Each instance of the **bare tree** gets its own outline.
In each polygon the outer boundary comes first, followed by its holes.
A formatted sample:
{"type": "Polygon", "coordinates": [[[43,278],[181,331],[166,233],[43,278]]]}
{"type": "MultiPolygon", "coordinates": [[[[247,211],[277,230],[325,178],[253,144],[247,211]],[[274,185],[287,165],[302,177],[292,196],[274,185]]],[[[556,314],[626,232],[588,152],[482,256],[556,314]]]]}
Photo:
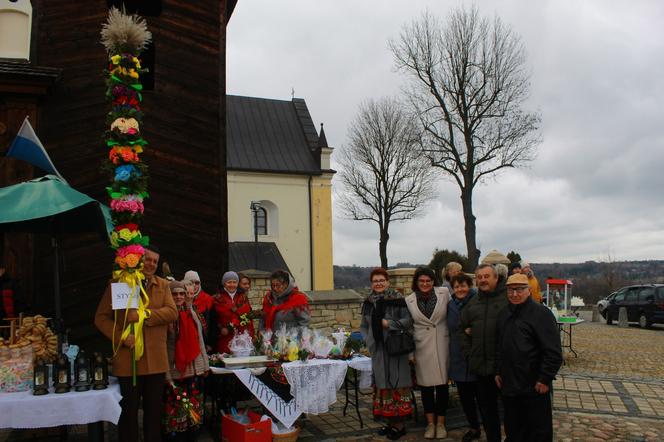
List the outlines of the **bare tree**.
{"type": "Polygon", "coordinates": [[[391,98],[384,98],[376,101],[370,100],[361,105],[358,112],[348,130],[348,144],[342,151],[338,159],[340,170],[338,174],[342,187],[337,193],[338,204],[345,215],[354,220],[371,220],[379,225],[379,254],[382,267],[388,268],[387,247],[390,223],[410,219],[419,215],[425,203],[433,198],[433,171],[427,159],[422,157],[417,147],[419,142],[415,125],[399,102],[391,98]]]}
{"type": "Polygon", "coordinates": [[[609,249],[606,253],[604,260],[600,260],[602,278],[606,286],[606,295],[607,295],[615,291],[620,287],[625,285],[625,279],[621,271],[620,265],[616,258],[614,253],[609,249]]]}
{"type": "Polygon", "coordinates": [[[410,81],[405,92],[419,122],[423,151],[433,165],[452,177],[460,189],[464,218],[467,253],[471,265],[476,266],[480,255],[476,243],[476,220],[473,210],[473,191],[478,183],[502,169],[516,167],[533,159],[539,139],[540,114],[524,111],[523,106],[530,91],[529,75],[525,66],[526,56],[524,47],[519,37],[497,17],[492,20],[480,17],[477,8],[468,9],[462,8],[452,12],[444,25],[428,13],[424,13],[419,20],[403,27],[400,37],[389,42],[396,67],[407,75],[410,81]]]}

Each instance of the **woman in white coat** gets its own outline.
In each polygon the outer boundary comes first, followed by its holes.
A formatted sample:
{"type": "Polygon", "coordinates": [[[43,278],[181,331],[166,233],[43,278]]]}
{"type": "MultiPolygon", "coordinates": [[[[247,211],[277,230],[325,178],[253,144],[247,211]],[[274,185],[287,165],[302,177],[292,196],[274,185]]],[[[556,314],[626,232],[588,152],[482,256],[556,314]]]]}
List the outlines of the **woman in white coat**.
{"type": "Polygon", "coordinates": [[[449,336],[447,324],[447,308],[450,297],[449,289],[442,287],[435,287],[436,279],[434,271],[427,267],[420,267],[415,272],[412,285],[413,293],[406,298],[406,304],[414,321],[415,359],[415,364],[417,383],[420,387],[424,411],[428,424],[424,435],[425,439],[443,439],[447,437],[447,432],[445,426],[445,416],[449,399],[448,382],[449,347],[449,336]]]}

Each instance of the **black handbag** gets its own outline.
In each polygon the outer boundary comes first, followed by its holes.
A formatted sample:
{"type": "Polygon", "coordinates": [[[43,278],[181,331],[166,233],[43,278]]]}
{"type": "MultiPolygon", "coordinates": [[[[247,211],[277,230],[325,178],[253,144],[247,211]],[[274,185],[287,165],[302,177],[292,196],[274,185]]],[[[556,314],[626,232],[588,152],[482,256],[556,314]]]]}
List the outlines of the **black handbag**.
{"type": "Polygon", "coordinates": [[[397,330],[395,331],[390,331],[385,342],[385,351],[390,356],[400,356],[408,354],[415,350],[415,343],[412,334],[405,330],[397,330]]]}

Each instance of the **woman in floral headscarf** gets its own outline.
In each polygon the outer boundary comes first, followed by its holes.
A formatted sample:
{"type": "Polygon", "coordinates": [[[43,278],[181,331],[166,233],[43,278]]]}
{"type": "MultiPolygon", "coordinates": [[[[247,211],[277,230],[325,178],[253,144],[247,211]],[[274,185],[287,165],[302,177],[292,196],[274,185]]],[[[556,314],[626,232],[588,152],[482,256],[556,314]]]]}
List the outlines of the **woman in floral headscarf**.
{"type": "Polygon", "coordinates": [[[377,434],[385,436],[391,440],[399,440],[405,433],[404,419],[412,413],[412,403],[411,399],[412,385],[411,367],[408,354],[396,356],[389,355],[384,346],[390,331],[403,331],[412,332],[413,320],[402,294],[389,287],[389,275],[385,269],[375,268],[370,275],[372,291],[364,302],[362,308],[361,331],[371,355],[374,384],[374,394],[373,413],[376,418],[382,418],[388,424],[379,430],[377,434]]]}
{"type": "Polygon", "coordinates": [[[207,376],[209,368],[203,337],[203,331],[200,318],[192,304],[192,299],[183,282],[173,280],[170,284],[170,289],[179,314],[179,319],[168,326],[167,345],[170,370],[166,372],[166,380],[164,408],[162,419],[162,430],[165,440],[180,440],[195,441],[198,437],[203,416],[204,406],[203,401],[202,378],[207,376]]]}

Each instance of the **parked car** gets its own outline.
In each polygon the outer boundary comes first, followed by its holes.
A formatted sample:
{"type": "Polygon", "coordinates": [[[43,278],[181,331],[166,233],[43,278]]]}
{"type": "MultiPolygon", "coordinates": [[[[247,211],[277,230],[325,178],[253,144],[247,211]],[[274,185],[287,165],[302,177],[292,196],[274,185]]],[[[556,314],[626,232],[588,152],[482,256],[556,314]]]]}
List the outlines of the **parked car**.
{"type": "Polygon", "coordinates": [[[597,308],[599,313],[606,319],[606,308],[610,302],[615,296],[617,292],[613,292],[605,298],[598,301],[597,304],[597,308]]]}
{"type": "Polygon", "coordinates": [[[607,324],[611,324],[614,320],[618,320],[620,307],[625,307],[627,312],[627,318],[629,322],[638,322],[642,328],[647,328],[656,323],[664,324],[664,284],[647,284],[643,285],[635,285],[622,288],[613,294],[606,307],[603,315],[606,319],[607,324]]]}

